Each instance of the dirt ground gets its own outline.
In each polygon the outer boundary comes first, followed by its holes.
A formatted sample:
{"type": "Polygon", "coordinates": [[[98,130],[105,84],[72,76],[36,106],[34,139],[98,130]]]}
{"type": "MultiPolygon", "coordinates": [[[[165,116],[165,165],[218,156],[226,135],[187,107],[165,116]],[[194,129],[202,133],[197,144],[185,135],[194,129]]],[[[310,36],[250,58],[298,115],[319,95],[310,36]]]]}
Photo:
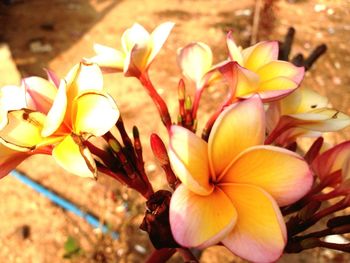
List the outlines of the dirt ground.
{"type": "MultiPolygon", "coordinates": [[[[143,0],[13,0],[11,5],[0,4],[0,41],[9,45],[13,58],[22,77],[34,75],[45,76],[43,68],[53,69],[62,78],[73,65],[83,57],[93,56],[92,43],[99,43],[120,49],[120,38],[124,30],[137,21],[150,31],[163,21],[174,21],[176,25],[164,47],[151,68],[151,77],[158,90],[169,104],[170,111],[176,119],[176,85],[181,76],[176,64],[176,49],[194,41],[202,41],[211,46],[216,63],[226,57],[225,35],[228,29],[233,29],[235,38],[243,45],[247,45],[250,39],[254,1],[214,0],[175,0],[169,1],[143,0]]],[[[23,162],[18,169],[39,182],[109,223],[111,229],[121,234],[119,240],[113,240],[107,235],[102,235],[98,229],[93,229],[82,219],[61,209],[9,175],[0,181],[0,262],[16,263],[77,262],[142,262],[153,248],[146,234],[138,229],[144,209],[141,197],[102,175],[95,181],[72,176],[57,166],[52,159],[44,156],[35,156],[23,162]],[[64,259],[64,243],[72,236],[79,244],[81,252],[69,259],[64,259]]],[[[314,46],[324,43],[328,45],[328,52],[306,76],[303,85],[313,88],[329,98],[334,107],[350,114],[350,55],[348,47],[350,40],[350,1],[294,0],[279,0],[274,9],[275,20],[270,17],[261,17],[264,27],[260,34],[260,39],[282,39],[289,25],[296,28],[296,44],[291,52],[308,54],[314,46]]],[[[105,79],[106,86],[117,102],[128,129],[135,125],[140,128],[147,170],[156,190],[164,186],[165,182],[164,176],[151,155],[148,138],[154,130],[165,138],[165,130],[158,119],[156,110],[139,83],[135,79],[125,78],[120,75],[108,75],[105,79]]],[[[343,262],[350,260],[349,256],[327,250],[314,250],[295,255],[284,255],[279,262],[343,262]]],[[[200,262],[242,262],[222,248],[214,247],[204,251],[200,262]]],[[[222,93],[209,89],[202,101],[199,114],[204,117],[215,108],[215,102],[222,93]]],[[[330,142],[339,142],[350,137],[350,128],[342,132],[327,137],[330,142]]],[[[0,76],[3,83],[11,76],[0,76]]],[[[176,256],[172,262],[182,262],[176,256]]]]}

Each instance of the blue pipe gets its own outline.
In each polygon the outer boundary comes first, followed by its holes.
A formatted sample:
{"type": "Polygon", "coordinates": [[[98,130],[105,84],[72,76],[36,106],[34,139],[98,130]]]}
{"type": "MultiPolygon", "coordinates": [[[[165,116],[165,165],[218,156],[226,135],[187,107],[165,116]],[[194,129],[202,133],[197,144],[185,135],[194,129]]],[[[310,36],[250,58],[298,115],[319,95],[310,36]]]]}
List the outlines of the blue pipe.
{"type": "Polygon", "coordinates": [[[95,228],[100,228],[103,233],[109,233],[113,239],[118,239],[120,235],[116,232],[111,232],[106,224],[101,225],[99,220],[94,216],[88,213],[82,211],[80,208],[69,201],[59,196],[43,186],[32,180],[23,174],[15,170],[14,169],[11,173],[12,176],[41,194],[46,197],[53,202],[66,210],[71,212],[80,217],[84,218],[89,224],[95,228]]]}

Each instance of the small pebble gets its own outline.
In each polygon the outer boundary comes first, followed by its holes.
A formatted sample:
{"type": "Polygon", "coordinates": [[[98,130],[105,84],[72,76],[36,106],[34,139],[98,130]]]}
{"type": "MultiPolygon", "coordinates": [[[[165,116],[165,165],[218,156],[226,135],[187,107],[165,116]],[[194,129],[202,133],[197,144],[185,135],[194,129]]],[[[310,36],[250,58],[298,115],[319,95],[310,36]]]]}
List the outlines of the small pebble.
{"type": "Polygon", "coordinates": [[[321,12],[326,10],[326,5],[322,4],[316,4],[314,7],[314,11],[317,12],[321,12]]]}
{"type": "Polygon", "coordinates": [[[328,8],[327,11],[328,16],[329,15],[333,15],[335,12],[332,8],[328,8]]]}
{"type": "Polygon", "coordinates": [[[142,246],[137,244],[137,245],[134,246],[134,249],[138,252],[142,254],[145,254],[147,252],[146,248],[145,248],[142,246]]]}

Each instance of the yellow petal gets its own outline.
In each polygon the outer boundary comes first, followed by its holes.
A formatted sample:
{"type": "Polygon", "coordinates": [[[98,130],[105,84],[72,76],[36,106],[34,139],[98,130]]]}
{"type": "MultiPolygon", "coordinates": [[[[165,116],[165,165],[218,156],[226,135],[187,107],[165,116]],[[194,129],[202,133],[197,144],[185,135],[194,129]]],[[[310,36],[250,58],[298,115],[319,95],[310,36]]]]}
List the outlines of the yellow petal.
{"type": "Polygon", "coordinates": [[[76,175],[83,177],[89,177],[96,178],[97,176],[96,164],[90,152],[83,144],[80,138],[74,134],[70,136],[66,136],[53,150],[52,155],[57,163],[63,168],[68,171],[76,175]]]}
{"type": "Polygon", "coordinates": [[[233,229],[222,242],[225,246],[235,254],[249,261],[258,262],[274,262],[282,255],[286,242],[286,227],[279,209],[276,203],[270,195],[258,187],[249,185],[239,184],[227,184],[220,187],[230,198],[237,211],[237,222],[233,229]]]}
{"type": "Polygon", "coordinates": [[[56,86],[47,80],[39,77],[30,77],[23,80],[23,84],[26,94],[27,108],[31,109],[47,114],[50,109],[55,98],[57,93],[57,89],[56,86]]]}
{"type": "MultiPolygon", "coordinates": [[[[326,108],[328,104],[328,98],[323,96],[312,90],[307,88],[299,88],[296,92],[292,93],[300,93],[300,101],[298,105],[298,107],[295,112],[285,113],[286,114],[284,115],[296,113],[294,114],[307,112],[315,110],[315,109],[326,108]]],[[[284,105],[289,103],[283,101],[282,104],[284,108],[289,106],[284,105]]],[[[285,111],[285,109],[282,110],[285,111]]]]}
{"type": "Polygon", "coordinates": [[[171,22],[165,22],[158,26],[151,34],[151,43],[152,49],[150,54],[147,60],[147,67],[151,64],[155,57],[157,55],[167,39],[171,31],[175,24],[171,22]]]}
{"type": "Polygon", "coordinates": [[[207,195],[211,193],[214,187],[210,183],[210,179],[208,158],[207,143],[188,130],[182,127],[173,125],[171,128],[170,137],[170,143],[169,156],[172,168],[183,184],[192,191],[200,195],[207,195]]]}
{"type": "Polygon", "coordinates": [[[171,199],[169,216],[171,229],[174,237],[177,242],[183,246],[188,247],[199,247],[203,248],[217,243],[223,239],[232,229],[237,219],[236,211],[229,198],[217,187],[210,195],[206,196],[198,195],[188,190],[184,185],[180,185],[175,191],[171,199]]]}
{"type": "Polygon", "coordinates": [[[237,66],[237,79],[236,96],[239,97],[243,98],[248,97],[257,92],[259,85],[259,76],[253,72],[239,66],[237,66]]]}
{"type": "Polygon", "coordinates": [[[72,68],[67,75],[65,79],[67,83],[67,94],[68,102],[71,102],[77,96],[81,94],[87,90],[92,90],[101,91],[103,88],[103,76],[101,71],[97,64],[91,63],[81,62],[72,68]]]}
{"type": "Polygon", "coordinates": [[[230,31],[227,35],[226,41],[229,52],[230,59],[237,62],[238,64],[242,66],[243,64],[242,48],[237,46],[234,40],[232,35],[232,31],[230,31]]]}
{"type": "Polygon", "coordinates": [[[288,205],[298,200],[306,194],[311,188],[313,181],[313,176],[307,164],[300,156],[293,152],[278,147],[270,146],[256,146],[250,148],[243,152],[236,159],[223,174],[223,177],[219,179],[221,183],[238,183],[254,185],[262,188],[270,194],[277,202],[281,206],[288,205]]]}
{"type": "Polygon", "coordinates": [[[301,80],[302,80],[304,75],[304,71],[305,71],[303,67],[297,67],[292,64],[292,63],[284,61],[272,61],[265,65],[260,68],[256,72],[259,76],[262,82],[270,80],[275,78],[282,77],[287,78],[294,81],[295,83],[300,84],[301,80]]]}
{"type": "MultiPolygon", "coordinates": [[[[41,133],[43,137],[47,137],[51,135],[56,131],[57,131],[62,124],[64,120],[64,118],[66,114],[67,105],[66,88],[66,82],[62,80],[59,87],[56,98],[55,99],[53,103],[52,107],[48,113],[41,133]]],[[[66,124],[70,122],[70,115],[68,120],[66,120],[66,124]]],[[[68,117],[69,113],[67,116],[68,117]]]]}
{"type": "Polygon", "coordinates": [[[212,52],[209,46],[204,43],[200,42],[194,42],[182,48],[177,51],[177,57],[178,63],[181,69],[184,76],[195,83],[197,88],[201,88],[201,81],[205,73],[209,71],[212,65],[212,52]]]}
{"type": "Polygon", "coordinates": [[[296,119],[296,125],[301,128],[324,132],[338,131],[350,125],[350,117],[343,113],[333,109],[327,108],[321,108],[310,111],[306,113],[288,115],[296,119]]]}
{"type": "Polygon", "coordinates": [[[266,42],[261,42],[251,47],[247,48],[242,51],[244,61],[244,65],[241,65],[248,69],[255,72],[263,66],[274,60],[277,60],[278,56],[278,45],[277,41],[264,41],[266,42]]]}
{"type": "Polygon", "coordinates": [[[258,88],[257,91],[259,94],[262,100],[265,102],[273,101],[286,96],[298,87],[298,84],[292,80],[284,77],[276,77],[278,78],[271,79],[260,83],[258,88]]]}
{"type": "Polygon", "coordinates": [[[212,173],[214,175],[219,176],[238,154],[249,147],[263,143],[265,132],[265,114],[262,102],[257,95],[251,98],[237,103],[230,106],[221,113],[214,124],[208,141],[209,153],[209,157],[212,173]]]}
{"type": "Polygon", "coordinates": [[[94,44],[94,50],[97,54],[97,55],[87,60],[89,61],[89,62],[98,64],[101,68],[113,69],[116,72],[123,71],[125,56],[125,54],[120,51],[117,50],[109,47],[98,44],[94,44]]]}
{"type": "Polygon", "coordinates": [[[101,136],[110,130],[116,123],[120,115],[117,106],[114,101],[112,97],[105,93],[91,91],[83,94],[76,98],[73,105],[73,129],[76,134],[91,134],[97,136],[101,136]]]}
{"type": "Polygon", "coordinates": [[[42,143],[44,139],[41,135],[41,132],[45,118],[45,116],[41,113],[32,111],[27,109],[11,111],[8,114],[8,122],[6,126],[0,131],[0,141],[5,145],[10,148],[21,151],[27,151],[35,148],[38,144],[42,143]]]}
{"type": "Polygon", "coordinates": [[[293,114],[306,113],[314,110],[315,109],[326,108],[328,104],[328,99],[322,96],[316,92],[310,89],[306,88],[299,88],[285,98],[283,98],[280,102],[281,115],[289,115],[293,114]]]}

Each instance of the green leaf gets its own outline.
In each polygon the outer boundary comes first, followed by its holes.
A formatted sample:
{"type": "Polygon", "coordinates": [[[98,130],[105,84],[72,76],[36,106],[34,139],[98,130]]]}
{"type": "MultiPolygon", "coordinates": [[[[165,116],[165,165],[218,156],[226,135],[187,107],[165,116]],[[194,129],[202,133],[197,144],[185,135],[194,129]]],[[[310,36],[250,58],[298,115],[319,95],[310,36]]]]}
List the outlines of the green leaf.
{"type": "Polygon", "coordinates": [[[62,256],[65,258],[70,258],[76,255],[80,254],[81,250],[81,249],[77,240],[71,236],[68,236],[68,237],[64,245],[65,254],[62,256]]]}

